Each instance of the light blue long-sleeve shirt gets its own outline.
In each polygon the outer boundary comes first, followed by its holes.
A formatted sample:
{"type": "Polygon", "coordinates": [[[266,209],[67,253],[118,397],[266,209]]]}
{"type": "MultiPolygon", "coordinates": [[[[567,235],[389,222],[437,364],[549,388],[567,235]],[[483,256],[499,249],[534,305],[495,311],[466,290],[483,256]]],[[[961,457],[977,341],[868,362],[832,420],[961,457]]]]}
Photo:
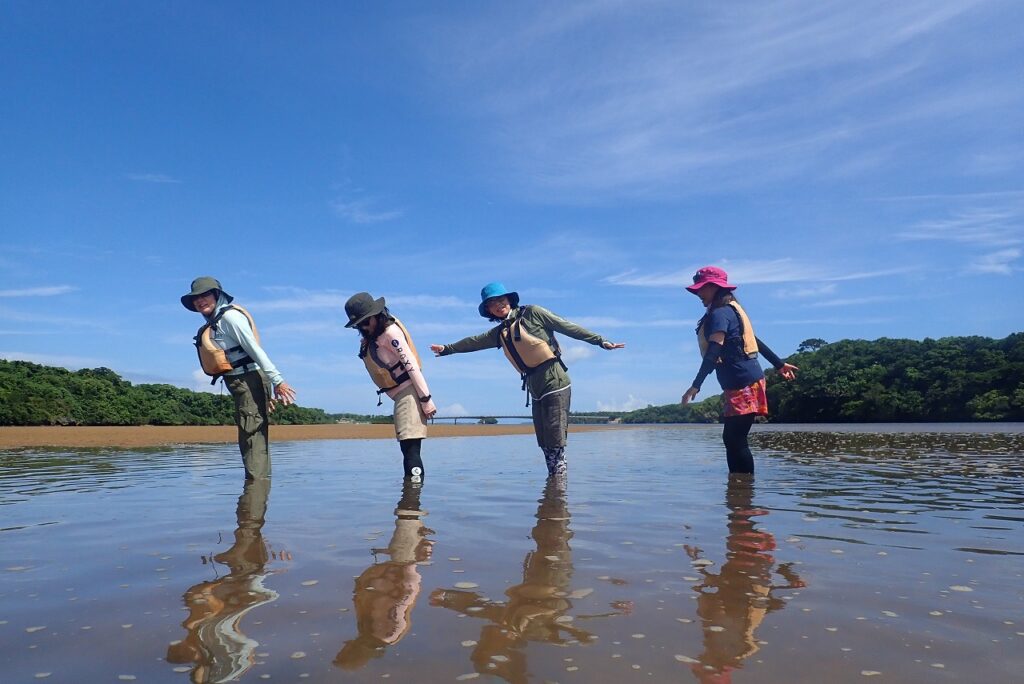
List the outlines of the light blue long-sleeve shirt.
{"type": "MultiPolygon", "coordinates": [[[[228,361],[233,362],[247,355],[256,363],[275,387],[284,382],[284,379],[256,340],[247,317],[238,310],[229,310],[221,318],[212,334],[212,338],[215,344],[226,351],[228,361]],[[237,347],[242,347],[233,351],[227,351],[237,347]]],[[[214,312],[214,317],[229,303],[222,293],[218,299],[217,306],[214,312]]],[[[239,367],[225,374],[230,376],[239,375],[245,372],[245,367],[239,367]]]]}

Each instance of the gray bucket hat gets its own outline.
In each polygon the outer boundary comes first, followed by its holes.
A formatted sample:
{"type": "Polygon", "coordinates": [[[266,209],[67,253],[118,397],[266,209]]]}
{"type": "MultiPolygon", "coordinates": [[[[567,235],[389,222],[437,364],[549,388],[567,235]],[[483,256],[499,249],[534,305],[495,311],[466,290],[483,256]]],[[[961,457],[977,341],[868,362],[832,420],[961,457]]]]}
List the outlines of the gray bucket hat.
{"type": "Polygon", "coordinates": [[[196,311],[193,302],[193,297],[215,290],[225,297],[228,303],[232,302],[234,298],[224,291],[219,281],[211,276],[202,276],[193,280],[191,286],[191,291],[180,298],[182,305],[187,309],[191,311],[196,311]]]}
{"type": "Polygon", "coordinates": [[[383,297],[374,300],[372,296],[366,292],[361,292],[354,295],[348,299],[345,305],[345,311],[349,321],[345,327],[350,328],[354,328],[361,322],[372,316],[380,313],[384,310],[386,305],[383,297]]]}

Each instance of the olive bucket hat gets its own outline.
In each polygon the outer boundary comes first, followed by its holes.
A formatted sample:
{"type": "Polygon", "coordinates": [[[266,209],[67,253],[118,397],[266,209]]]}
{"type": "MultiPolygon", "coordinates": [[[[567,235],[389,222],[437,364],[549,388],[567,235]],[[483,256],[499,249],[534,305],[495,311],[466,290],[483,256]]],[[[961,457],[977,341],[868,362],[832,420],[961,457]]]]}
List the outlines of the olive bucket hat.
{"type": "Polygon", "coordinates": [[[487,310],[487,303],[489,299],[504,296],[508,298],[510,306],[514,309],[518,307],[520,299],[518,292],[510,291],[500,282],[491,282],[484,286],[481,291],[481,302],[478,307],[478,311],[482,317],[492,320],[492,317],[487,310]]]}
{"type": "Polygon", "coordinates": [[[191,311],[196,311],[193,301],[194,297],[212,291],[217,291],[224,296],[228,303],[232,302],[234,298],[224,291],[219,281],[211,276],[202,276],[193,280],[191,286],[191,291],[180,298],[182,305],[187,309],[191,311]]]}
{"type": "Polygon", "coordinates": [[[354,328],[361,322],[372,316],[376,315],[384,311],[386,305],[383,297],[374,300],[372,296],[366,292],[360,292],[349,298],[345,305],[345,311],[349,321],[345,327],[350,328],[354,328]]]}

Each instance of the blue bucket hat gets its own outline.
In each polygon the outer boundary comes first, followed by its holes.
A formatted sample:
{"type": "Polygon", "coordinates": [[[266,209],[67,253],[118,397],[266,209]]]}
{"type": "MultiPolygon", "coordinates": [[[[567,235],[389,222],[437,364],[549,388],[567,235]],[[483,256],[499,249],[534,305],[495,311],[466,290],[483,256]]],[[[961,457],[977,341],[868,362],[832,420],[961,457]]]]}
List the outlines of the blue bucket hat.
{"type": "Polygon", "coordinates": [[[477,309],[481,316],[490,320],[493,318],[486,309],[487,300],[494,298],[503,296],[507,297],[512,308],[517,308],[520,300],[518,292],[509,291],[501,282],[491,282],[484,286],[481,291],[481,302],[477,309]]]}

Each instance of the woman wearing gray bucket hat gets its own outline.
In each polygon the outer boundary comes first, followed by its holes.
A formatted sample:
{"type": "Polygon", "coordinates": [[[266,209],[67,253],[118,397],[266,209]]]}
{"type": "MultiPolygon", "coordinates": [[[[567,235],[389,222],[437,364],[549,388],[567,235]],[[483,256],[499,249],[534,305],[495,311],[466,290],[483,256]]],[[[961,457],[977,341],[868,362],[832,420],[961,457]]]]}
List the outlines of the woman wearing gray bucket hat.
{"type": "Polygon", "coordinates": [[[232,303],[234,298],[224,291],[219,281],[208,275],[192,280],[191,291],[179,298],[183,306],[204,316],[206,321],[194,338],[204,372],[216,379],[222,377],[234,400],[238,440],[247,479],[268,478],[272,475],[269,448],[269,415],[276,401],[286,405],[294,403],[295,391],[289,386],[263,350],[253,319],[245,309],[232,303]]]}
{"type": "Polygon", "coordinates": [[[394,402],[394,426],[402,453],[405,478],[412,483],[422,482],[424,467],[421,456],[421,445],[427,434],[427,422],[437,411],[421,368],[419,356],[408,330],[388,309],[384,297],[374,299],[369,293],[361,292],[349,298],[345,305],[346,314],[349,320],[345,327],[357,329],[361,338],[358,356],[363,362],[371,378],[378,387],[378,407],[381,403],[380,395],[387,394],[394,402]]]}
{"type": "Polygon", "coordinates": [[[533,402],[532,415],[537,441],[544,454],[549,476],[565,476],[567,467],[565,455],[571,390],[571,383],[555,336],[555,332],[611,350],[624,348],[625,344],[612,342],[539,306],[533,305],[520,306],[519,293],[509,290],[500,282],[491,282],[482,289],[478,311],[481,316],[499,324],[485,332],[445,345],[433,344],[430,349],[438,356],[500,347],[521,378],[523,389],[527,391],[527,405],[533,402]]]}

